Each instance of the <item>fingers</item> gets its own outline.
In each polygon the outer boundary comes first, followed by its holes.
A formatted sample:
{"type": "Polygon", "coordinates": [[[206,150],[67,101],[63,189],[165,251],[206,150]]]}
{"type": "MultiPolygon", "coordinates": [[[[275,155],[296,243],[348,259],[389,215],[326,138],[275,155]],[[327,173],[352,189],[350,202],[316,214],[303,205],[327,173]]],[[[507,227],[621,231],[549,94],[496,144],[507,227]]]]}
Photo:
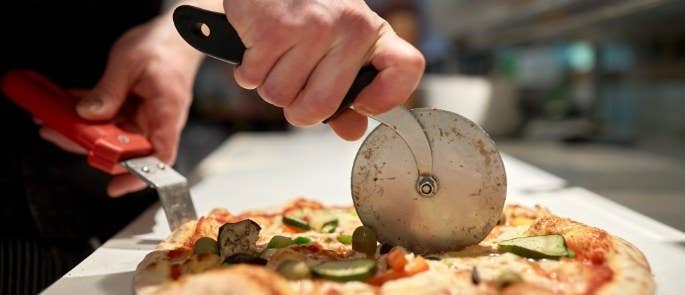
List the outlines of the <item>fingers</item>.
{"type": "Polygon", "coordinates": [[[307,85],[300,92],[295,100],[289,105],[284,108],[284,114],[287,121],[296,126],[303,127],[310,126],[318,123],[329,117],[336,111],[349,87],[350,87],[355,76],[357,67],[339,67],[340,60],[336,58],[325,58],[312,73],[307,85]]]}
{"type": "Polygon", "coordinates": [[[416,88],[423,74],[425,66],[425,61],[421,53],[415,48],[391,31],[386,31],[378,41],[371,57],[371,63],[379,72],[372,82],[360,92],[353,105],[356,111],[366,115],[372,115],[385,112],[407,100],[411,94],[416,88]]]}
{"type": "Polygon", "coordinates": [[[311,73],[306,84],[292,103],[284,108],[284,115],[289,122],[296,126],[307,126],[316,124],[333,115],[351,86],[369,51],[372,47],[375,39],[375,32],[367,27],[362,27],[360,29],[343,35],[340,42],[328,50],[323,59],[319,62],[311,73]],[[366,32],[362,29],[366,28],[366,32]]]}
{"type": "Polygon", "coordinates": [[[312,71],[326,52],[328,44],[319,40],[312,40],[312,43],[300,44],[286,52],[273,67],[262,85],[257,88],[258,93],[263,99],[272,104],[279,107],[285,107],[290,105],[295,99],[300,91],[306,84],[312,71]]]}
{"type": "Polygon", "coordinates": [[[134,89],[135,93],[148,99],[143,100],[141,108],[142,117],[137,121],[145,125],[146,133],[154,149],[154,156],[168,164],[173,164],[176,158],[181,132],[185,123],[192,97],[191,92],[192,87],[183,83],[178,83],[171,85],[164,82],[170,78],[174,80],[164,68],[151,67],[147,72],[150,77],[145,76],[142,83],[134,89]],[[152,77],[164,77],[167,79],[157,78],[152,77]]]}
{"type": "Polygon", "coordinates": [[[272,46],[258,46],[246,49],[245,54],[244,52],[242,63],[234,69],[234,79],[238,85],[246,89],[254,89],[261,85],[265,79],[267,74],[283,53],[284,53],[289,49],[286,45],[279,41],[273,41],[278,44],[272,46]]]}
{"type": "Polygon", "coordinates": [[[73,89],[67,89],[67,92],[74,96],[78,98],[85,98],[91,91],[88,89],[75,88],[73,89]]]}
{"type": "Polygon", "coordinates": [[[384,112],[406,101],[417,86],[426,63],[418,50],[397,36],[387,23],[369,9],[363,1],[249,1],[223,0],[227,17],[238,33],[247,48],[241,65],[235,69],[235,80],[244,88],[255,88],[264,100],[284,109],[284,116],[294,126],[309,126],[320,122],[334,114],[351,85],[359,70],[364,64],[371,63],[380,73],[358,96],[354,104],[356,112],[348,111],[331,123],[331,127],[342,137],[349,140],[359,138],[366,128],[366,122],[359,114],[367,116],[384,112]]]}
{"type": "Polygon", "coordinates": [[[295,34],[282,21],[286,14],[287,1],[246,1],[224,0],[223,4],[227,19],[236,30],[246,48],[241,64],[234,69],[234,78],[237,84],[246,89],[254,89],[263,84],[268,73],[281,56],[291,49],[297,42],[291,37],[295,34]]]}
{"type": "Polygon", "coordinates": [[[80,154],[87,154],[87,151],[82,147],[56,131],[52,129],[45,127],[39,128],[39,133],[40,137],[44,139],[53,143],[63,149],[69,152],[80,154]]]}
{"type": "Polygon", "coordinates": [[[76,109],[79,115],[85,119],[92,120],[107,120],[111,119],[116,115],[127,96],[130,83],[129,78],[135,76],[131,69],[126,67],[128,66],[121,58],[116,56],[117,53],[113,51],[110,60],[116,60],[109,63],[102,77],[91,92],[77,104],[76,109]]]}
{"type": "Polygon", "coordinates": [[[328,124],[334,131],[338,136],[345,140],[352,141],[359,139],[363,136],[367,128],[368,123],[368,119],[366,116],[356,113],[353,109],[348,109],[343,112],[337,117],[333,120],[331,120],[328,124]]]}
{"type": "Polygon", "coordinates": [[[135,176],[128,174],[122,174],[114,177],[110,182],[107,187],[107,194],[111,197],[119,197],[131,192],[134,192],[143,189],[147,186],[144,182],[135,176]]]}

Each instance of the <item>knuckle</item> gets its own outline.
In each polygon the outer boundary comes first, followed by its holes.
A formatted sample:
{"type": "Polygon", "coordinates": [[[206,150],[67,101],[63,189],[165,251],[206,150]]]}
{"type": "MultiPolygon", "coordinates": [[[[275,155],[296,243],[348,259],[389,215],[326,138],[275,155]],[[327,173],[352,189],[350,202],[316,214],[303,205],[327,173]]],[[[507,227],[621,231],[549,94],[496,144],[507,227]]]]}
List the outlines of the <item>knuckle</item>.
{"type": "Polygon", "coordinates": [[[335,112],[338,107],[340,103],[340,99],[327,93],[318,93],[312,95],[312,99],[308,100],[311,102],[307,105],[307,113],[311,115],[311,120],[314,120],[316,123],[323,120],[331,115],[335,112]]]}
{"type": "Polygon", "coordinates": [[[374,38],[376,37],[378,31],[382,25],[377,19],[371,16],[367,13],[358,9],[349,9],[344,12],[343,17],[350,30],[352,30],[358,38],[365,38],[363,39],[374,38]]]}
{"type": "Polygon", "coordinates": [[[335,22],[333,18],[326,12],[323,9],[313,8],[309,9],[304,19],[305,21],[302,25],[314,29],[315,33],[326,33],[332,31],[335,26],[335,22]]]}
{"type": "Polygon", "coordinates": [[[310,126],[320,122],[334,113],[338,106],[337,100],[333,97],[329,95],[317,95],[311,92],[308,96],[297,98],[305,102],[296,106],[287,108],[286,111],[286,119],[292,124],[296,126],[310,126]]]}
{"type": "Polygon", "coordinates": [[[405,57],[406,63],[405,61],[406,66],[410,68],[411,70],[419,72],[423,72],[425,70],[426,62],[424,57],[421,53],[416,50],[412,50],[412,51],[408,53],[405,57]]]}
{"type": "Polygon", "coordinates": [[[279,107],[282,107],[288,105],[292,101],[293,97],[292,91],[287,88],[289,87],[284,87],[283,83],[277,83],[268,81],[256,89],[258,94],[264,99],[273,104],[279,107]]]}
{"type": "Polygon", "coordinates": [[[253,88],[261,83],[261,78],[255,66],[250,64],[245,63],[235,68],[235,76],[238,83],[244,88],[253,88]]]}

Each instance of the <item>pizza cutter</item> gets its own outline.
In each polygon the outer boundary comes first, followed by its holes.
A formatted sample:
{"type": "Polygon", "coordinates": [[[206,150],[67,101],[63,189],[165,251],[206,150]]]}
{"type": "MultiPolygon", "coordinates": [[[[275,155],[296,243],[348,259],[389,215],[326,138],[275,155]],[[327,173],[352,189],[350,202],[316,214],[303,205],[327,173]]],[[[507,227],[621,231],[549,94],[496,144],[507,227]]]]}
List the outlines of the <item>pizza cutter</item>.
{"type": "MultiPolygon", "coordinates": [[[[370,117],[382,123],[367,136],[357,153],[352,171],[351,180],[353,202],[363,224],[373,229],[381,242],[402,246],[419,253],[440,252],[454,250],[480,242],[496,224],[499,219],[504,205],[506,189],[506,178],[503,163],[494,142],[482,128],[470,120],[454,113],[437,109],[418,109],[408,110],[399,105],[388,112],[370,117]]],[[[179,34],[193,47],[217,59],[234,64],[241,62],[245,48],[224,14],[204,10],[196,7],[184,5],[175,9],[173,19],[179,34]]],[[[378,71],[371,66],[366,66],[361,69],[337,112],[331,118],[348,108],[361,90],[373,80],[378,71]]]]}
{"type": "Polygon", "coordinates": [[[50,127],[87,150],[88,154],[88,164],[102,171],[114,175],[129,171],[157,190],[163,208],[171,231],[187,221],[197,219],[195,210],[188,190],[186,178],[156,158],[152,156],[152,147],[145,137],[138,134],[126,132],[109,122],[96,122],[84,120],[77,115],[74,106],[76,98],[47,79],[37,73],[25,70],[11,70],[2,77],[2,90],[8,98],[40,120],[45,126],[50,127]]]}

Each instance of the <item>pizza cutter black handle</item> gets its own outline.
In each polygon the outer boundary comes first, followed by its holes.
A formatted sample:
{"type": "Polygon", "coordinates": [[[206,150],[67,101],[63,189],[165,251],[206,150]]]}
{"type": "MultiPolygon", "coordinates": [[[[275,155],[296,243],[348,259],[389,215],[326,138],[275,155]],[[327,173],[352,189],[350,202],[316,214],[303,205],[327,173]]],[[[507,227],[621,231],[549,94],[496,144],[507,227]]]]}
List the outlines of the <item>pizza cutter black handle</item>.
{"type": "MultiPolygon", "coordinates": [[[[215,12],[188,5],[183,5],[176,8],[173,14],[173,19],[176,29],[185,41],[198,50],[214,58],[233,64],[240,64],[244,53],[246,49],[239,36],[235,30],[228,21],[225,14],[215,12]]],[[[361,68],[348,92],[345,96],[337,111],[330,117],[323,122],[326,123],[337,116],[351,105],[363,88],[370,84],[378,72],[373,66],[368,65],[361,68]]]]}

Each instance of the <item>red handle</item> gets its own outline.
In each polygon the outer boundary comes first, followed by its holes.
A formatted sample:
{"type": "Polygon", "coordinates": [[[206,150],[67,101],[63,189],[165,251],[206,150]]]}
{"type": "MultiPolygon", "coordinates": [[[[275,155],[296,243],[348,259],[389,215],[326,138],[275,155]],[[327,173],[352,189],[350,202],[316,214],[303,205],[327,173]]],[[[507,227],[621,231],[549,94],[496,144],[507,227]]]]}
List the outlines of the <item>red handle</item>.
{"type": "Polygon", "coordinates": [[[152,145],[141,135],[123,131],[113,124],[108,122],[94,122],[85,120],[78,116],[74,107],[75,97],[59,87],[38,73],[24,70],[14,70],[6,73],[2,79],[2,90],[8,98],[43,122],[44,125],[53,129],[85,148],[88,152],[88,163],[94,167],[111,174],[121,174],[127,170],[119,164],[124,159],[149,155],[152,151],[152,145]]]}

